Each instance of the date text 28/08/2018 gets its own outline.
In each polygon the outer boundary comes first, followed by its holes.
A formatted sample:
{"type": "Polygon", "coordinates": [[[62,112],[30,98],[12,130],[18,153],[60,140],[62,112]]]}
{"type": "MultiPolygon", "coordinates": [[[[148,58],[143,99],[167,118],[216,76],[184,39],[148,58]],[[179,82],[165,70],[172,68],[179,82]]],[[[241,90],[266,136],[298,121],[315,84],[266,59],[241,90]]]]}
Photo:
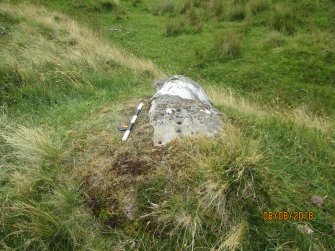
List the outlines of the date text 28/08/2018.
{"type": "Polygon", "coordinates": [[[299,212],[295,211],[293,212],[283,211],[280,211],[276,212],[263,212],[263,219],[267,221],[271,221],[269,220],[276,221],[283,221],[281,220],[288,221],[310,221],[314,219],[315,217],[315,213],[310,211],[304,212],[299,212]]]}

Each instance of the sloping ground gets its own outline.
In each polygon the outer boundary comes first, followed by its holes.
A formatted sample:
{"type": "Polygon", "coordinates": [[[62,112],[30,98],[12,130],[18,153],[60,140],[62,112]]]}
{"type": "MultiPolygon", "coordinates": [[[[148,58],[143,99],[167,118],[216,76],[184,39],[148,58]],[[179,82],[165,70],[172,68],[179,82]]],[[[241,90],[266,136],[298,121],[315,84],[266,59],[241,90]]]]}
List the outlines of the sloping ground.
{"type": "Polygon", "coordinates": [[[102,37],[79,25],[64,15],[31,5],[15,5],[0,3],[1,26],[6,28],[1,38],[1,77],[0,158],[0,249],[45,250],[122,250],[126,249],[145,250],[200,250],[260,250],[271,249],[334,250],[333,236],[334,210],[335,140],[332,120],[308,115],[303,109],[289,110],[276,110],[252,103],[218,87],[205,86],[213,103],[224,115],[225,127],[216,139],[197,138],[174,142],[164,147],[154,147],[151,140],[152,130],[148,125],[148,99],[153,92],[151,85],[154,79],[164,74],[153,64],[136,58],[114,47],[102,37]],[[315,219],[311,221],[263,221],[263,211],[314,211],[315,219]],[[139,99],[146,103],[128,143],[123,144],[116,126],[128,121],[139,99]],[[324,205],[317,207],[309,200],[314,194],[324,198],[324,205]],[[313,233],[306,233],[300,229],[311,229],[313,233]]]}
{"type": "Polygon", "coordinates": [[[118,67],[129,71],[144,72],[156,78],[162,76],[162,72],[149,62],[136,58],[110,44],[103,38],[87,29],[80,26],[75,22],[62,14],[50,12],[43,8],[38,8],[28,5],[23,5],[19,8],[14,8],[9,4],[1,3],[1,18],[4,23],[4,33],[1,37],[1,78],[2,82],[1,89],[1,102],[16,102],[25,95],[31,97],[39,88],[39,92],[52,93],[51,88],[60,91],[69,90],[82,91],[89,88],[93,85],[90,75],[97,73],[113,74],[118,72],[118,67]]]}
{"type": "Polygon", "coordinates": [[[166,0],[160,1],[149,0],[140,2],[134,7],[132,1],[127,1],[123,3],[126,13],[122,19],[114,18],[107,12],[98,13],[97,20],[105,34],[114,42],[142,57],[150,58],[153,62],[175,74],[182,74],[196,80],[221,87],[229,88],[249,99],[265,105],[287,109],[303,106],[313,113],[323,116],[334,116],[334,76],[335,72],[334,61],[335,42],[334,35],[335,6],[332,0],[318,1],[308,0],[300,1],[278,0],[245,0],[235,1],[213,0],[166,0]],[[121,31],[113,31],[116,27],[121,31]]]}

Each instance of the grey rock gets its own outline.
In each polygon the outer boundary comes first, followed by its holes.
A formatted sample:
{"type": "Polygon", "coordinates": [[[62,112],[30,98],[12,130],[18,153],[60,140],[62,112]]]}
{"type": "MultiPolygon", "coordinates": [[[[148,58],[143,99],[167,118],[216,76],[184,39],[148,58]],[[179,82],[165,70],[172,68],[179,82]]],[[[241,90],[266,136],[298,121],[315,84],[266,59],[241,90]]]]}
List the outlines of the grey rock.
{"type": "Polygon", "coordinates": [[[108,31],[121,32],[122,30],[120,28],[114,27],[109,29],[108,30],[108,31]]]}
{"type": "Polygon", "coordinates": [[[297,227],[298,231],[305,234],[312,234],[314,232],[310,227],[305,224],[298,224],[297,227]]]}
{"type": "Polygon", "coordinates": [[[8,33],[7,29],[4,27],[0,26],[0,35],[7,35],[8,33]]]}
{"type": "Polygon", "coordinates": [[[155,145],[164,145],[176,138],[193,135],[198,135],[213,136],[217,134],[222,126],[222,122],[218,113],[213,107],[206,94],[198,84],[185,76],[176,75],[156,82],[157,93],[152,97],[151,106],[149,112],[149,120],[154,129],[153,141],[155,145]]]}
{"type": "Polygon", "coordinates": [[[136,205],[136,194],[134,190],[132,190],[125,196],[124,205],[125,203],[124,210],[125,215],[129,220],[133,220],[135,219],[136,205]]]}
{"type": "Polygon", "coordinates": [[[311,203],[315,206],[321,208],[323,206],[324,202],[324,198],[321,197],[316,195],[313,195],[311,198],[311,203]]]}

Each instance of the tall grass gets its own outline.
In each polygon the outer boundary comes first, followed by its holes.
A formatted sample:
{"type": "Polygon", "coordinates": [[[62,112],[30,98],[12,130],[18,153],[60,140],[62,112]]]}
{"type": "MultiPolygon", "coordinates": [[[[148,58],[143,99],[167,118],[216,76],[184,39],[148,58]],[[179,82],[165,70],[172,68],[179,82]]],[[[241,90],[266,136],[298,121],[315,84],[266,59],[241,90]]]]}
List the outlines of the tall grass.
{"type": "Polygon", "coordinates": [[[253,14],[255,14],[261,11],[263,11],[267,9],[270,5],[269,0],[250,0],[248,3],[248,7],[253,14]]]}
{"type": "Polygon", "coordinates": [[[245,4],[234,4],[236,5],[231,5],[226,13],[227,18],[230,20],[234,21],[243,20],[245,18],[246,14],[246,8],[245,4]]]}
{"type": "MultiPolygon", "coordinates": [[[[78,196],[77,191],[73,190],[58,188],[54,194],[48,195],[41,201],[36,202],[25,200],[23,196],[19,201],[6,202],[2,207],[2,213],[0,217],[0,221],[2,228],[0,235],[1,240],[0,247],[7,249],[40,250],[70,250],[92,248],[96,237],[94,233],[97,229],[94,221],[84,209],[82,205],[82,201],[78,196]]],[[[104,246],[107,242],[100,245],[104,246]]]]}
{"type": "Polygon", "coordinates": [[[139,59],[131,55],[111,44],[101,37],[85,27],[81,26],[66,16],[58,13],[51,12],[43,8],[30,5],[21,4],[20,8],[4,3],[0,8],[1,12],[15,17],[29,19],[36,24],[32,26],[28,25],[23,22],[17,28],[17,32],[12,32],[13,41],[19,41],[27,46],[18,47],[16,42],[10,44],[13,46],[6,46],[4,52],[1,56],[2,60],[10,65],[16,64],[21,68],[33,68],[39,65],[52,62],[53,66],[60,67],[64,72],[69,67],[75,65],[81,65],[81,67],[97,70],[105,66],[107,62],[111,61],[133,70],[142,72],[146,71],[157,77],[162,76],[162,72],[150,62],[139,59]],[[47,29],[54,37],[45,36],[42,31],[47,29]],[[71,42],[72,46],[63,46],[71,42]],[[22,33],[21,30],[30,31],[22,33]]]}
{"type": "Polygon", "coordinates": [[[174,0],[162,0],[164,1],[160,1],[160,3],[156,6],[154,7],[153,12],[154,15],[162,15],[167,13],[172,14],[174,14],[176,11],[176,7],[173,1],[174,0]]]}
{"type": "Polygon", "coordinates": [[[224,12],[224,8],[223,1],[217,0],[212,0],[211,2],[210,0],[209,7],[210,13],[212,13],[216,19],[220,19],[224,12]]]}
{"type": "Polygon", "coordinates": [[[317,130],[324,133],[328,133],[332,131],[332,121],[325,118],[309,114],[304,107],[301,107],[289,110],[281,110],[265,109],[259,105],[251,102],[243,98],[239,97],[234,93],[230,90],[225,90],[218,88],[209,88],[207,92],[213,103],[217,106],[221,106],[237,110],[240,114],[250,115],[254,116],[260,119],[267,119],[271,117],[276,117],[283,121],[288,123],[293,122],[298,127],[305,127],[317,130]]]}
{"type": "Polygon", "coordinates": [[[295,27],[296,23],[294,20],[294,15],[293,11],[289,6],[281,5],[275,5],[272,10],[270,18],[268,22],[270,27],[278,31],[287,33],[288,34],[293,34],[296,28],[295,27]]]}
{"type": "Polygon", "coordinates": [[[23,126],[16,128],[11,128],[11,130],[7,132],[2,132],[1,135],[10,146],[14,149],[14,156],[31,164],[46,165],[55,165],[62,161],[64,154],[61,141],[58,139],[53,139],[49,132],[40,128],[32,129],[23,126]]]}
{"type": "Polygon", "coordinates": [[[242,240],[245,236],[247,228],[247,224],[244,222],[243,222],[233,227],[233,228],[230,233],[229,233],[225,236],[219,240],[217,248],[213,248],[210,250],[237,250],[241,249],[241,244],[242,240]]]}
{"type": "Polygon", "coordinates": [[[181,20],[169,20],[167,21],[165,26],[166,30],[166,35],[169,36],[175,36],[182,33],[186,31],[187,27],[187,23],[183,19],[181,20]]]}
{"type": "Polygon", "coordinates": [[[44,8],[26,4],[19,4],[20,8],[14,5],[3,3],[0,7],[0,13],[4,13],[4,22],[11,27],[9,36],[3,42],[2,52],[0,56],[0,105],[13,105],[20,104],[23,99],[34,105],[52,105],[71,96],[84,96],[93,92],[93,86],[97,81],[95,75],[114,76],[121,71],[131,69],[134,74],[139,73],[155,79],[165,74],[150,62],[135,57],[111,44],[100,35],[77,23],[64,15],[49,11],[44,8]],[[14,16],[16,21],[12,22],[14,16]]]}
{"type": "Polygon", "coordinates": [[[201,14],[197,9],[193,8],[187,10],[187,12],[186,16],[180,19],[169,19],[166,23],[165,28],[166,26],[166,35],[169,36],[174,36],[183,33],[188,33],[192,32],[194,33],[201,32],[203,29],[203,23],[202,19],[201,14]]]}
{"type": "Polygon", "coordinates": [[[229,32],[222,32],[217,35],[214,39],[213,44],[209,47],[205,48],[203,47],[195,48],[195,55],[198,61],[199,65],[201,65],[205,63],[209,64],[215,62],[226,62],[240,57],[241,55],[242,40],[240,35],[234,31],[229,32]]]}

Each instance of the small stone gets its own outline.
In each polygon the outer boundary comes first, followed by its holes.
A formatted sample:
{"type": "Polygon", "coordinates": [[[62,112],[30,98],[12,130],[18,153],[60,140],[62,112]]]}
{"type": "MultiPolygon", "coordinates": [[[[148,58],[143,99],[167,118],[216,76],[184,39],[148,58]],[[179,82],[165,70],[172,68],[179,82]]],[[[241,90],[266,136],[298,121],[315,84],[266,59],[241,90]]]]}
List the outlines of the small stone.
{"type": "Polygon", "coordinates": [[[332,223],[334,233],[335,235],[335,222],[333,222],[333,225],[332,223]]]}
{"type": "Polygon", "coordinates": [[[119,32],[123,31],[119,28],[115,27],[108,29],[110,31],[119,32]]]}
{"type": "Polygon", "coordinates": [[[0,35],[7,35],[7,31],[5,27],[0,26],[0,35]]]}
{"type": "Polygon", "coordinates": [[[310,200],[313,205],[320,208],[323,206],[324,202],[324,198],[321,197],[316,195],[313,195],[310,200]]]}
{"type": "Polygon", "coordinates": [[[314,232],[311,228],[304,224],[299,224],[298,223],[297,228],[301,233],[308,234],[312,234],[314,232]]]}
{"type": "Polygon", "coordinates": [[[135,241],[132,241],[132,243],[130,247],[131,250],[134,250],[136,246],[136,245],[135,241]]]}

